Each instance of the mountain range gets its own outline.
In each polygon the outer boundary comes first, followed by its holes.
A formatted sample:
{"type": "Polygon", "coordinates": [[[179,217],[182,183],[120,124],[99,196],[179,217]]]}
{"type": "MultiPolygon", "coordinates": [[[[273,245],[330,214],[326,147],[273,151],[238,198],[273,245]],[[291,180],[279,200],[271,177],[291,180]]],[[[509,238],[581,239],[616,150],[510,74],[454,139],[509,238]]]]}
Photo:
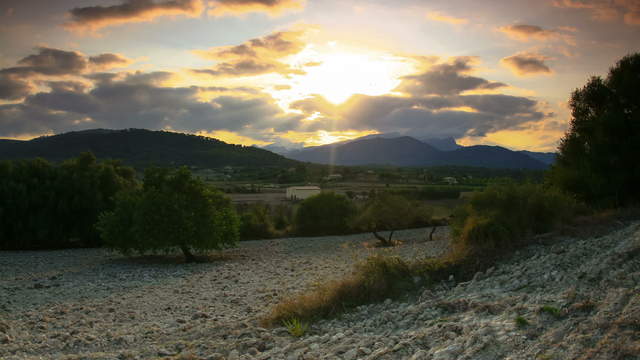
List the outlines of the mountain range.
{"type": "Polygon", "coordinates": [[[547,169],[555,160],[555,153],[543,153],[524,151],[513,151],[503,147],[486,145],[462,146],[458,144],[451,138],[426,138],[421,140],[408,136],[402,136],[398,134],[375,134],[352,140],[344,141],[331,144],[281,152],[284,156],[295,160],[325,164],[346,165],[365,165],[428,166],[453,165],[495,168],[534,169],[547,169]]]}
{"type": "Polygon", "coordinates": [[[138,167],[143,167],[151,165],[166,166],[185,165],[206,168],[215,168],[227,166],[260,167],[293,167],[296,162],[269,151],[254,147],[229,144],[213,138],[173,132],[138,129],[115,130],[95,129],[41,137],[26,141],[14,140],[0,140],[0,160],[30,158],[39,157],[56,162],[78,156],[82,152],[90,151],[99,159],[109,158],[122,160],[126,164],[138,167]]]}

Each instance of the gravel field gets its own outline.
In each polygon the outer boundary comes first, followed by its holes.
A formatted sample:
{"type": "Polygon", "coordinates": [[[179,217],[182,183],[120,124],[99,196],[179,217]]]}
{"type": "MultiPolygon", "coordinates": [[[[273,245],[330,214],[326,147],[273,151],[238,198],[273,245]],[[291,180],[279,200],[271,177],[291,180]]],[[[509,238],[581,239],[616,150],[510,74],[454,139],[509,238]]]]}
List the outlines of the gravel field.
{"type": "Polygon", "coordinates": [[[206,358],[234,358],[233,349],[246,349],[249,342],[253,356],[276,346],[276,339],[292,340],[282,329],[268,330],[259,328],[257,319],[282,298],[304,290],[315,283],[338,277],[350,271],[355,262],[377,252],[395,254],[408,258],[438,256],[447,249],[448,231],[444,227],[436,232],[436,241],[424,242],[428,229],[397,231],[393,237],[405,243],[392,249],[373,249],[364,245],[375,241],[370,234],[331,237],[297,238],[241,242],[238,248],[225,251],[220,259],[206,263],[188,264],[180,263],[179,257],[159,257],[127,258],[103,249],[83,249],[35,252],[0,252],[0,359],[46,359],[50,358],[123,359],[161,358],[183,353],[194,353],[206,358]]]}

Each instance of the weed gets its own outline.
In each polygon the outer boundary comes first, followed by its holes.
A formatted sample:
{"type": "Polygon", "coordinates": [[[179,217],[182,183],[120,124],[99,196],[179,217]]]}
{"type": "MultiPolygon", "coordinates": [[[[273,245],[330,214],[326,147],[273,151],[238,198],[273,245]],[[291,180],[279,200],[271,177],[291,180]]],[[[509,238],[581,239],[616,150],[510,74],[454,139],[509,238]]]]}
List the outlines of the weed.
{"type": "Polygon", "coordinates": [[[521,316],[517,316],[514,321],[515,321],[515,324],[519,327],[525,327],[529,325],[529,321],[523,317],[521,316]]]}
{"type": "Polygon", "coordinates": [[[308,323],[303,322],[301,321],[297,318],[292,318],[288,320],[283,320],[283,324],[287,329],[290,334],[295,337],[300,337],[306,334],[307,331],[309,326],[308,323]]]}

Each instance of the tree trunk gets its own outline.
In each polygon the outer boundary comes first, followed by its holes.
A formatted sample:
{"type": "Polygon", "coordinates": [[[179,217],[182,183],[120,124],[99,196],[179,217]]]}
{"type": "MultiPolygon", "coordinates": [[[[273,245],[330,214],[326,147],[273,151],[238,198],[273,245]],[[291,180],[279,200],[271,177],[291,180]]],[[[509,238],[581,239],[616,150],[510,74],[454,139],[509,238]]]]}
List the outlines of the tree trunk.
{"type": "Polygon", "coordinates": [[[375,231],[372,231],[375,237],[379,242],[380,246],[387,247],[393,246],[393,243],[391,242],[391,238],[393,234],[393,230],[391,233],[388,239],[384,237],[377,233],[377,230],[373,230],[375,231]]]}
{"type": "Polygon", "coordinates": [[[185,257],[185,260],[187,263],[191,263],[196,261],[196,259],[194,255],[191,252],[188,246],[184,245],[180,245],[182,246],[180,247],[185,257]]]}
{"type": "Polygon", "coordinates": [[[433,226],[431,231],[429,235],[429,241],[433,241],[433,236],[438,227],[437,226],[433,226]]]}

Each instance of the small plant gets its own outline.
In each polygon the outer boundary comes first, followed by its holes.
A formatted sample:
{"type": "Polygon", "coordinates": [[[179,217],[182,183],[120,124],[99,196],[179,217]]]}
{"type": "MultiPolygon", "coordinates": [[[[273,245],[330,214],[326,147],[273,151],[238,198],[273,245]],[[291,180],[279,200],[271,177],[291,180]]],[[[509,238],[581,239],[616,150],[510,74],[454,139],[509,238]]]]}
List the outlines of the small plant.
{"type": "Polygon", "coordinates": [[[552,306],[544,305],[546,306],[542,306],[539,311],[541,313],[546,313],[556,318],[561,318],[562,316],[562,314],[560,310],[559,309],[552,306]]]}
{"type": "Polygon", "coordinates": [[[518,327],[525,327],[529,325],[529,321],[523,317],[522,316],[518,316],[515,318],[515,322],[518,327]]]}
{"type": "Polygon", "coordinates": [[[290,334],[295,337],[300,337],[304,335],[307,331],[309,326],[308,323],[300,321],[298,318],[292,318],[288,320],[283,320],[283,324],[287,329],[290,334]]]}

